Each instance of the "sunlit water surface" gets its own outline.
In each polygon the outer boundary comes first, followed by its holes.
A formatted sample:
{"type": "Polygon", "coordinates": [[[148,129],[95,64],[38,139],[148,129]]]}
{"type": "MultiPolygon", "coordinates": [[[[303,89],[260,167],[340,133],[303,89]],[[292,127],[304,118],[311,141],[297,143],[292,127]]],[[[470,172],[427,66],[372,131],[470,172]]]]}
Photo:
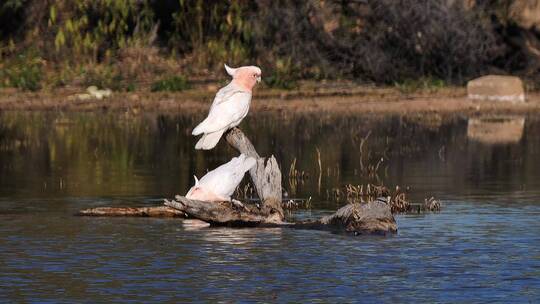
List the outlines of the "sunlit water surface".
{"type": "Polygon", "coordinates": [[[331,189],[349,183],[359,184],[369,182],[408,186],[411,198],[417,202],[432,195],[443,200],[443,210],[439,213],[397,215],[399,234],[390,237],[337,235],[326,232],[274,229],[195,228],[175,219],[121,218],[86,218],[72,216],[79,209],[101,206],[136,206],[161,204],[159,199],[188,191],[194,173],[199,175],[234,156],[235,152],[224,144],[209,152],[194,152],[195,139],[190,136],[191,129],[201,117],[117,114],[64,113],[0,113],[0,302],[185,302],[189,301],[336,302],[540,302],[540,121],[532,117],[525,117],[497,129],[497,122],[480,122],[463,117],[380,117],[282,116],[252,115],[242,126],[262,155],[275,154],[282,167],[285,188],[290,197],[313,198],[313,209],[295,212],[294,217],[314,218],[340,207],[329,199],[331,189]],[[289,167],[296,157],[296,170],[305,172],[309,177],[295,182],[288,179],[289,167]],[[377,176],[366,177],[361,169],[382,159],[377,176]],[[321,170],[318,164],[317,148],[321,156],[321,170]],[[366,139],[361,151],[362,137],[366,139]]]}

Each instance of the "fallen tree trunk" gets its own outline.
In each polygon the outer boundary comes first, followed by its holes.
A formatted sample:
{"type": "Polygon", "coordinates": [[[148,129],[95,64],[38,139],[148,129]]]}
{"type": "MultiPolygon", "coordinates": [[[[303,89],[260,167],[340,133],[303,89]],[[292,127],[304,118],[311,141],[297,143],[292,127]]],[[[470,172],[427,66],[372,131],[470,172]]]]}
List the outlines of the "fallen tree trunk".
{"type": "MultiPolygon", "coordinates": [[[[84,209],[77,212],[75,215],[80,216],[112,217],[126,217],[130,216],[135,217],[154,217],[158,218],[181,217],[187,218],[188,216],[183,212],[173,208],[165,206],[154,206],[150,207],[100,207],[84,209]]],[[[310,200],[294,199],[282,200],[282,209],[287,210],[293,210],[303,208],[309,204],[310,200]]]]}
{"type": "Polygon", "coordinates": [[[150,207],[101,207],[86,209],[80,211],[75,215],[82,216],[108,216],[113,217],[117,216],[126,217],[157,217],[161,218],[174,217],[180,217],[185,218],[187,217],[186,213],[174,208],[169,207],[165,206],[154,206],[150,207]]]}
{"type": "Polygon", "coordinates": [[[186,213],[193,217],[209,223],[213,226],[242,227],[282,227],[300,229],[311,229],[350,233],[357,235],[360,234],[380,234],[393,233],[397,232],[397,225],[388,205],[384,203],[376,201],[361,204],[359,203],[349,204],[341,208],[335,213],[331,215],[323,217],[320,220],[291,223],[282,221],[275,217],[270,217],[255,206],[249,206],[227,202],[212,203],[188,199],[182,196],[176,196],[174,200],[165,200],[165,205],[186,213]]]}
{"type": "Polygon", "coordinates": [[[224,202],[207,202],[188,199],[182,196],[177,195],[174,200],[165,200],[165,206],[173,208],[186,213],[194,218],[202,220],[216,226],[245,227],[259,226],[267,224],[271,225],[278,224],[285,224],[278,214],[269,215],[262,209],[255,206],[240,203],[224,202]]]}

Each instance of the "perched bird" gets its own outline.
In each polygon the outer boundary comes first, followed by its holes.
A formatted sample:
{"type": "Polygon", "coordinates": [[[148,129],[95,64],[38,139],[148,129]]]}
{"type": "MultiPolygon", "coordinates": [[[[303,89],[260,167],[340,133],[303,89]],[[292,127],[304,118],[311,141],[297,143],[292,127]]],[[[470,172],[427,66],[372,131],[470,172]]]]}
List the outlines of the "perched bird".
{"type": "Polygon", "coordinates": [[[256,163],[255,159],[241,154],[240,156],[232,158],[228,163],[222,165],[206,174],[199,181],[195,175],[195,184],[187,193],[185,197],[189,199],[193,199],[212,202],[231,201],[231,196],[247,171],[251,169],[256,163]]]}
{"type": "Polygon", "coordinates": [[[214,148],[225,131],[238,125],[247,114],[250,106],[252,95],[252,89],[256,83],[261,82],[261,69],[255,66],[245,66],[237,68],[231,68],[225,64],[225,68],[228,74],[233,77],[232,81],[226,86],[220,89],[217,93],[211,106],[208,116],[193,130],[192,134],[196,136],[202,134],[203,135],[196,144],[195,149],[201,149],[208,150],[214,148]]]}

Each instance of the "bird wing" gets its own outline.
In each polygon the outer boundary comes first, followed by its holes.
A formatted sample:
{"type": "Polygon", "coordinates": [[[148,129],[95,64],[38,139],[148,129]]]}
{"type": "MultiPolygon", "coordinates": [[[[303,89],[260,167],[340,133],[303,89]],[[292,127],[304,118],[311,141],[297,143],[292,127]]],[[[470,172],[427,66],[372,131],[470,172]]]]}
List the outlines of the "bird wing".
{"type": "Polygon", "coordinates": [[[251,93],[239,89],[233,85],[228,85],[220,90],[217,94],[211,107],[207,118],[202,122],[193,130],[192,135],[198,135],[204,133],[209,133],[218,131],[223,129],[227,129],[232,124],[246,116],[249,109],[251,98],[251,93]]]}
{"type": "Polygon", "coordinates": [[[243,153],[239,157],[235,157],[228,162],[209,172],[199,180],[200,185],[223,197],[230,197],[244,176],[246,171],[250,170],[255,165],[256,161],[253,157],[246,157],[243,153]]]}
{"type": "Polygon", "coordinates": [[[211,108],[227,100],[237,93],[248,93],[241,88],[237,85],[231,82],[228,85],[222,88],[217,92],[212,104],[211,108]]]}
{"type": "Polygon", "coordinates": [[[219,141],[225,130],[220,130],[215,132],[209,133],[204,133],[203,135],[196,144],[195,149],[198,149],[209,150],[215,147],[219,141]]]}

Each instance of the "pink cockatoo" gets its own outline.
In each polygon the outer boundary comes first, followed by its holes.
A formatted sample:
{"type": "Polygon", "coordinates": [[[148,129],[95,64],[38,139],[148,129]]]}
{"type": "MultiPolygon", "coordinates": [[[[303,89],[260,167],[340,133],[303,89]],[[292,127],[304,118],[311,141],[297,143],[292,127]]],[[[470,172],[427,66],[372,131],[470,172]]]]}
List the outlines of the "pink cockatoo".
{"type": "Polygon", "coordinates": [[[193,130],[192,135],[203,135],[196,144],[195,149],[201,149],[208,150],[215,147],[225,131],[239,125],[242,120],[248,113],[252,97],[252,90],[256,83],[261,82],[261,68],[254,66],[245,66],[237,68],[231,68],[225,64],[225,68],[228,74],[233,77],[232,81],[226,86],[220,89],[217,93],[211,106],[208,116],[193,130]]]}
{"type": "Polygon", "coordinates": [[[194,176],[195,180],[195,184],[188,192],[185,197],[191,199],[212,202],[231,201],[231,196],[247,171],[251,169],[256,163],[255,159],[241,154],[240,156],[232,158],[228,163],[224,164],[209,172],[199,180],[194,176]]]}

